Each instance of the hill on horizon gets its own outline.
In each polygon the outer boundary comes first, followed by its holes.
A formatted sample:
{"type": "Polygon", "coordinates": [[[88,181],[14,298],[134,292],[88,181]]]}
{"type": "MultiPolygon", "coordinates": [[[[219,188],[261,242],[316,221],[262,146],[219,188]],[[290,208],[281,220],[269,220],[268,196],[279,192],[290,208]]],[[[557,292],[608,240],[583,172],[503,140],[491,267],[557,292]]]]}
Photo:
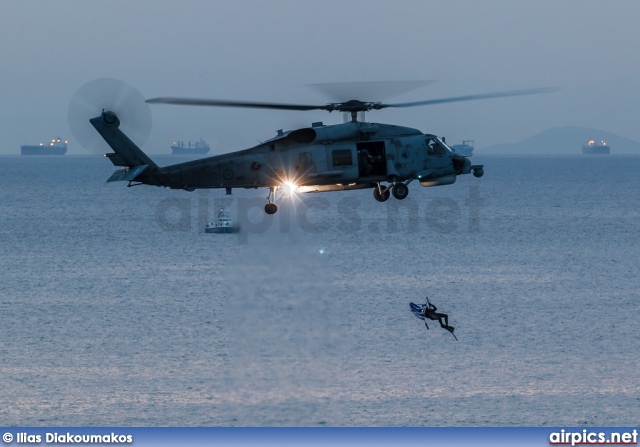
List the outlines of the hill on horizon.
{"type": "Polygon", "coordinates": [[[476,153],[485,154],[582,154],[582,145],[591,139],[598,141],[603,140],[610,146],[611,154],[640,154],[640,143],[613,133],[591,128],[573,126],[552,128],[516,143],[499,144],[476,150],[476,153]]]}

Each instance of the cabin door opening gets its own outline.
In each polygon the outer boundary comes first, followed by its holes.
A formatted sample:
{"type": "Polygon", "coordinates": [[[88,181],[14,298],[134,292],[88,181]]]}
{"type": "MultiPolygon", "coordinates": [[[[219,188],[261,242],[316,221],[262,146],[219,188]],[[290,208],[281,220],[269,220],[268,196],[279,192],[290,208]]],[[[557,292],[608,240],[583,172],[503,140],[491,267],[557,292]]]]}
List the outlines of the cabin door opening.
{"type": "Polygon", "coordinates": [[[374,142],[364,142],[356,144],[358,156],[359,176],[362,177],[386,177],[387,173],[387,162],[384,141],[378,141],[374,142]]]}

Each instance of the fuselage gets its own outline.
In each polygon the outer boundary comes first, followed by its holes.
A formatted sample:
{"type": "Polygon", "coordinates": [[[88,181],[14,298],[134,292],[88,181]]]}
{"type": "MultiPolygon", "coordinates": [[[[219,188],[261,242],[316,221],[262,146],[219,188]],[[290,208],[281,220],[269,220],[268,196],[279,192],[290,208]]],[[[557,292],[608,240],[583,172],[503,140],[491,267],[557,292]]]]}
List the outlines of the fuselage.
{"type": "Polygon", "coordinates": [[[412,128],[385,124],[358,122],[351,122],[342,124],[325,126],[318,123],[312,127],[285,132],[280,131],[276,137],[252,148],[146,171],[145,183],[184,189],[213,188],[244,188],[277,187],[290,182],[308,191],[317,191],[368,187],[384,181],[405,181],[409,179],[418,179],[426,186],[429,181],[440,184],[454,183],[456,174],[469,173],[470,162],[452,152],[442,139],[412,128]],[[437,179],[448,178],[447,183],[438,183],[437,179]]]}

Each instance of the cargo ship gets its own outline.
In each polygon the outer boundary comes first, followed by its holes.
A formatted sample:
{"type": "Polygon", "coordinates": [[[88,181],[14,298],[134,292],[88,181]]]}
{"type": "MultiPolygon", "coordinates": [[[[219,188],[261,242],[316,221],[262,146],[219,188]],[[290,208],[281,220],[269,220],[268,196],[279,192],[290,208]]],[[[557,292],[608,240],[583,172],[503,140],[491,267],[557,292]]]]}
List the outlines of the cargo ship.
{"type": "Polygon", "coordinates": [[[171,149],[173,155],[200,155],[207,154],[210,150],[209,146],[202,138],[194,143],[188,142],[186,146],[184,142],[173,142],[171,149]]]}
{"type": "Polygon", "coordinates": [[[51,142],[46,143],[42,142],[37,145],[28,145],[26,144],[21,146],[21,155],[64,155],[67,151],[67,140],[56,139],[52,139],[51,142]]]}
{"type": "Polygon", "coordinates": [[[603,141],[597,142],[594,140],[588,140],[588,142],[582,146],[583,154],[610,154],[610,147],[603,141]]]}
{"type": "Polygon", "coordinates": [[[472,155],[474,150],[474,140],[463,140],[463,143],[458,145],[453,145],[452,147],[455,151],[457,153],[463,156],[468,157],[472,155]]]}

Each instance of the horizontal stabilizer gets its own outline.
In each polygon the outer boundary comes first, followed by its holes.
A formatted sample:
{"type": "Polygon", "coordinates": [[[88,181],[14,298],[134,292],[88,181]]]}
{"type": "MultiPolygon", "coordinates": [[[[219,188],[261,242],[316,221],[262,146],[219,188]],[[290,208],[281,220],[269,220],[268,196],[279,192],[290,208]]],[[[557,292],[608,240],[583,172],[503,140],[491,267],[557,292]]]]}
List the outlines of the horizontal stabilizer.
{"type": "Polygon", "coordinates": [[[140,165],[129,168],[121,169],[114,172],[111,177],[106,182],[123,181],[133,181],[138,176],[146,169],[148,168],[148,165],[140,165]]]}
{"type": "Polygon", "coordinates": [[[117,153],[106,153],[105,156],[106,157],[110,159],[112,163],[116,166],[129,166],[129,161],[125,160],[123,156],[117,153]]]}

